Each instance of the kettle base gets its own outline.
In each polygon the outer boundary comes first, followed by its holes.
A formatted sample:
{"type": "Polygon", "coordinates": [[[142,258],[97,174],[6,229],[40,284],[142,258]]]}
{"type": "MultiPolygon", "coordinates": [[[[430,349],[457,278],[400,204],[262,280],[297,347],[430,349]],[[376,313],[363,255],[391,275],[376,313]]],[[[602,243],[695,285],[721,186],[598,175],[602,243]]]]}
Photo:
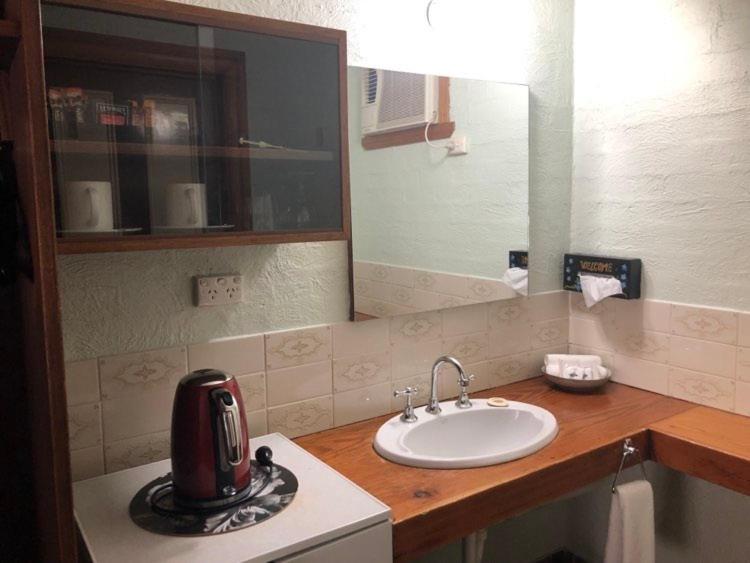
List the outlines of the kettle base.
{"type": "Polygon", "coordinates": [[[279,513],[291,503],[298,489],[298,480],[291,471],[280,465],[263,466],[252,460],[252,481],[247,489],[228,499],[219,499],[223,501],[230,500],[229,505],[225,502],[219,506],[186,506],[176,501],[172,484],[171,473],[155,479],[140,489],[131,502],[129,511],[132,520],[139,526],[151,532],[168,535],[210,535],[238,530],[260,523],[279,513]],[[243,498],[238,499],[240,493],[243,498]]]}

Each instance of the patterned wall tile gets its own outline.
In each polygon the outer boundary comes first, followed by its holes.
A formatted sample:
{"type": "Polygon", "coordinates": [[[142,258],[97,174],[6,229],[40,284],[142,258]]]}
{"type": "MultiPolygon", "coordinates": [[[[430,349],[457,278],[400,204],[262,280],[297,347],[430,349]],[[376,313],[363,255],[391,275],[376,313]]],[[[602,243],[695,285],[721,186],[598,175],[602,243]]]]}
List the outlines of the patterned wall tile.
{"type": "Polygon", "coordinates": [[[742,415],[750,416],[750,383],[744,382],[736,382],[735,412],[742,415]]]}
{"type": "Polygon", "coordinates": [[[735,382],[725,378],[683,369],[671,368],[669,372],[669,394],[674,397],[729,411],[734,410],[735,382]]]}
{"type": "Polygon", "coordinates": [[[104,357],[99,359],[99,368],[102,399],[113,399],[121,397],[140,395],[151,391],[168,389],[173,391],[181,378],[188,373],[186,350],[185,346],[166,349],[121,355],[104,357]]]}
{"type": "Polygon", "coordinates": [[[472,305],[443,310],[442,314],[443,332],[444,336],[453,336],[472,333],[485,332],[488,328],[487,312],[488,308],[486,304],[482,303],[480,304],[472,305]]]}
{"type": "Polygon", "coordinates": [[[406,345],[438,339],[442,337],[442,317],[440,311],[434,312],[427,312],[410,315],[401,316],[390,319],[390,339],[392,344],[397,345],[406,345]]]}
{"type": "Polygon", "coordinates": [[[389,350],[389,319],[376,319],[360,322],[351,322],[339,323],[332,326],[333,350],[333,358],[339,358],[350,356],[358,356],[375,352],[389,350]]]}
{"type": "Polygon", "coordinates": [[[427,291],[464,298],[469,298],[468,287],[468,280],[466,276],[436,272],[431,272],[422,270],[416,272],[415,283],[415,288],[427,291]]]}
{"type": "Polygon", "coordinates": [[[565,318],[567,319],[569,315],[569,292],[563,291],[557,291],[546,293],[533,295],[529,297],[528,301],[529,313],[529,320],[532,322],[565,318]]]}
{"type": "Polygon", "coordinates": [[[490,330],[497,329],[524,322],[528,323],[530,318],[529,313],[528,298],[515,298],[515,299],[493,302],[488,305],[488,324],[490,330]]]}
{"type": "Polygon", "coordinates": [[[701,340],[676,336],[671,336],[670,345],[669,364],[691,370],[718,375],[729,378],[735,378],[737,347],[701,340]]]}
{"type": "Polygon", "coordinates": [[[71,451],[70,455],[71,461],[71,476],[73,481],[78,481],[98,476],[104,474],[104,466],[103,447],[99,445],[95,446],[71,451]]]}
{"type": "Polygon", "coordinates": [[[170,432],[166,431],[108,443],[104,449],[106,471],[109,473],[166,459],[170,457],[170,432]]]}
{"type": "Polygon", "coordinates": [[[331,327],[326,325],[304,329],[270,333],[265,335],[266,355],[266,366],[268,370],[307,364],[331,359],[332,353],[331,327]]]}
{"type": "Polygon", "coordinates": [[[372,354],[333,359],[333,385],[334,393],[346,391],[390,381],[391,377],[391,355],[390,351],[372,354]]]}
{"type": "Polygon", "coordinates": [[[750,348],[737,348],[737,361],[736,370],[737,378],[742,381],[750,382],[750,348]]]}
{"type": "Polygon", "coordinates": [[[248,432],[251,438],[264,435],[268,433],[267,414],[267,410],[258,410],[260,411],[247,412],[246,415],[248,427],[248,432]]]}
{"type": "Polygon", "coordinates": [[[188,346],[188,363],[190,371],[207,368],[217,369],[235,376],[256,373],[265,370],[264,344],[263,337],[261,334],[243,337],[220,339],[188,346]]]}
{"type": "Polygon", "coordinates": [[[531,350],[531,325],[525,322],[520,322],[489,331],[488,337],[488,358],[494,358],[501,357],[524,352],[531,350]]]}
{"type": "Polygon", "coordinates": [[[608,364],[612,371],[612,380],[616,382],[665,395],[669,394],[669,368],[666,364],[654,362],[622,355],[615,355],[614,364],[608,364]]]}
{"type": "Polygon", "coordinates": [[[392,391],[390,381],[376,385],[338,393],[333,396],[334,410],[334,425],[340,426],[390,413],[392,391]]]}
{"type": "Polygon", "coordinates": [[[670,344],[670,336],[663,333],[638,330],[628,332],[622,331],[615,331],[612,339],[615,351],[621,354],[629,356],[658,362],[665,363],[669,360],[670,344]]]}
{"type": "Polygon", "coordinates": [[[392,346],[392,377],[394,380],[411,376],[417,374],[429,372],[434,362],[442,353],[442,340],[434,340],[425,342],[418,342],[412,345],[392,346]]]}
{"type": "Polygon", "coordinates": [[[464,364],[476,363],[487,359],[488,355],[488,336],[486,332],[451,337],[443,340],[443,353],[454,357],[464,364]]]}
{"type": "Polygon", "coordinates": [[[293,438],[327,429],[333,426],[333,413],[332,396],[327,396],[271,408],[268,411],[268,432],[280,432],[289,438],[293,438]]]}
{"type": "MultiPolygon", "coordinates": [[[[592,347],[609,351],[615,351],[609,335],[607,333],[603,324],[595,320],[574,316],[569,319],[569,342],[573,344],[592,347]]],[[[612,333],[613,329],[608,329],[612,333]]]]}
{"type": "Polygon", "coordinates": [[[557,320],[544,321],[533,323],[530,326],[532,349],[537,349],[550,347],[568,343],[569,324],[568,319],[555,319],[557,320]]]}
{"type": "Polygon", "coordinates": [[[330,360],[276,370],[267,371],[267,397],[269,406],[276,406],[332,394],[332,365],[330,360]]]}
{"type": "Polygon", "coordinates": [[[489,360],[489,370],[488,374],[490,385],[493,387],[504,385],[529,378],[539,374],[539,367],[533,358],[532,353],[522,353],[489,360]]]}
{"type": "Polygon", "coordinates": [[[142,435],[168,430],[171,424],[171,417],[174,394],[174,389],[169,388],[102,401],[102,417],[105,439],[106,443],[142,435]]]}
{"type": "Polygon", "coordinates": [[[738,338],[737,345],[745,347],[750,347],[750,313],[740,313],[738,317],[738,338]]]}
{"type": "Polygon", "coordinates": [[[672,309],[670,302],[645,299],[632,300],[612,299],[607,301],[611,302],[612,312],[604,317],[618,329],[626,331],[638,331],[642,330],[669,333],[672,309]]]}
{"type": "Polygon", "coordinates": [[[71,450],[76,450],[98,445],[102,443],[101,407],[99,403],[82,404],[68,407],[68,420],[69,446],[71,450]]]}
{"type": "Polygon", "coordinates": [[[243,401],[246,411],[253,411],[266,408],[266,378],[265,373],[259,373],[236,377],[241,392],[243,401]]]}
{"type": "Polygon", "coordinates": [[[738,318],[737,313],[723,310],[679,305],[672,305],[671,324],[671,334],[730,344],[735,344],[737,340],[738,326],[738,318]]]}
{"type": "Polygon", "coordinates": [[[75,405],[100,401],[98,363],[96,359],[91,359],[80,361],[65,363],[65,376],[66,398],[68,405],[75,405]]]}

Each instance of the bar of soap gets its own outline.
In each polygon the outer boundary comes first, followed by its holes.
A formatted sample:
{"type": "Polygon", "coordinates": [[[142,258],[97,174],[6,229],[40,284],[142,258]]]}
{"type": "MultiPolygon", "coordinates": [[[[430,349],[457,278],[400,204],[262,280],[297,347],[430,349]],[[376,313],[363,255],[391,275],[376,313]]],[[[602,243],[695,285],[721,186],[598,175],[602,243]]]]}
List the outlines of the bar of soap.
{"type": "Polygon", "coordinates": [[[506,407],[509,405],[508,401],[502,398],[498,397],[494,397],[487,399],[487,403],[489,406],[498,407],[506,407]]]}

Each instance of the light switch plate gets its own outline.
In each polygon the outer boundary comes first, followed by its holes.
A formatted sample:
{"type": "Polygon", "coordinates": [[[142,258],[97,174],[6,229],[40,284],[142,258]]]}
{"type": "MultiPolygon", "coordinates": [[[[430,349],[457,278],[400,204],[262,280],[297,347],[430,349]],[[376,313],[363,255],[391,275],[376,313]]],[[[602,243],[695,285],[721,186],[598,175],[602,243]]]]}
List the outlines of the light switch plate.
{"type": "Polygon", "coordinates": [[[236,304],[242,302],[242,293],[243,277],[239,274],[223,274],[212,276],[197,276],[194,278],[195,284],[195,305],[199,307],[236,304]]]}

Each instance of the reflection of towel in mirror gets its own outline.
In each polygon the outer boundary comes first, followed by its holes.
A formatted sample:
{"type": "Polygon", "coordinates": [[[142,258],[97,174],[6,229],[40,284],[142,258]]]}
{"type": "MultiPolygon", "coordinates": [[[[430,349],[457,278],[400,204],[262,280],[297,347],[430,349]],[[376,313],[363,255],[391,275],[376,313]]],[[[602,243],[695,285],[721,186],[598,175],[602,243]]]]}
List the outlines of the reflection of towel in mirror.
{"type": "Polygon", "coordinates": [[[501,281],[510,287],[519,294],[526,296],[528,295],[528,270],[521,268],[514,267],[507,269],[502,278],[501,281]]]}
{"type": "Polygon", "coordinates": [[[645,480],[638,480],[616,486],[616,493],[612,494],[612,501],[609,519],[609,526],[604,563],[655,563],[655,537],[653,491],[649,482],[645,480]]]}

